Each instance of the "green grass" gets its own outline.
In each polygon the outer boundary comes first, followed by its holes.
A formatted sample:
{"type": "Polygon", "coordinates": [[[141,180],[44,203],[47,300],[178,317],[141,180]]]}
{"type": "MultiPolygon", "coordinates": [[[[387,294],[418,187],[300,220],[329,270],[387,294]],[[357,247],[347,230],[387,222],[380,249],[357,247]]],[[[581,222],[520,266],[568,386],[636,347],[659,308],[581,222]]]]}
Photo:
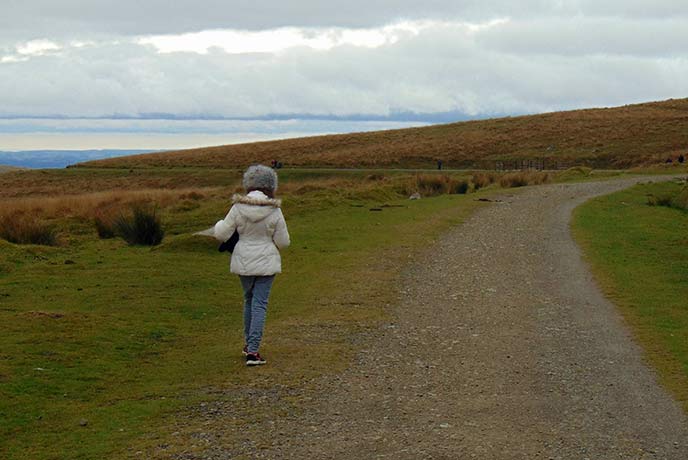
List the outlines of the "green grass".
{"type": "Polygon", "coordinates": [[[674,182],[639,185],[627,190],[591,200],[575,211],[573,225],[574,233],[581,244],[599,282],[607,295],[618,305],[640,344],[645,348],[647,360],[657,368],[662,382],[688,410],[688,211],[647,205],[648,195],[678,194],[682,186],[674,182]]]}
{"type": "MultiPolygon", "coordinates": [[[[16,246],[0,240],[0,394],[0,459],[90,459],[134,457],[138,450],[150,452],[159,444],[170,442],[175,412],[213,397],[211,392],[235,389],[249,384],[254,388],[301,385],[317,376],[345,368],[357,346],[351,341],[357,331],[378,325],[396,294],[395,280],[412,252],[429,244],[442,230],[457,223],[478,205],[474,195],[448,195],[416,201],[401,200],[387,186],[361,191],[327,190],[285,198],[285,211],[294,244],[282,254],[285,273],[278,276],[272,293],[263,351],[271,363],[263,368],[246,370],[241,359],[241,294],[237,278],[229,274],[227,256],[217,252],[215,242],[189,234],[210,225],[227,212],[228,200],[205,201],[191,210],[168,210],[162,215],[169,236],[156,248],[131,247],[119,239],[99,240],[91,221],[66,220],[59,223],[72,232],[67,247],[16,246]],[[302,352],[320,357],[316,362],[305,363],[298,359],[302,352]],[[396,205],[374,213],[368,209],[384,203],[396,205]]],[[[201,424],[203,420],[189,420],[189,425],[201,424]]]]}

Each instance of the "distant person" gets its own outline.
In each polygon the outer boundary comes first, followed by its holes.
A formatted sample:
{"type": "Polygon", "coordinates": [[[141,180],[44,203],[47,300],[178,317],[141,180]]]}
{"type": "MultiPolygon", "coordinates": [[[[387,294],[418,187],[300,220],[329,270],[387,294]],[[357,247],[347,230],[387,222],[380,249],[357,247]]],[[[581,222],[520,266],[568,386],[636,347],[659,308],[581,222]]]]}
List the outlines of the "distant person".
{"type": "Polygon", "coordinates": [[[442,160],[438,160],[437,163],[437,168],[438,170],[442,170],[443,164],[442,160]]]}
{"type": "Polygon", "coordinates": [[[680,154],[678,158],[678,162],[681,164],[683,164],[685,160],[685,158],[683,154],[680,154]]]}
{"type": "Polygon", "coordinates": [[[231,257],[230,271],[239,276],[244,295],[244,332],[245,344],[243,350],[247,366],[267,364],[259,352],[265,321],[270,290],[276,274],[281,272],[281,259],[279,250],[289,246],[290,238],[285,220],[280,207],[282,202],[274,197],[278,184],[277,173],[272,169],[263,165],[256,165],[248,168],[243,177],[243,186],[247,195],[233,195],[233,205],[225,218],[217,222],[214,228],[214,237],[221,242],[229,241],[236,229],[239,238],[231,257]]]}

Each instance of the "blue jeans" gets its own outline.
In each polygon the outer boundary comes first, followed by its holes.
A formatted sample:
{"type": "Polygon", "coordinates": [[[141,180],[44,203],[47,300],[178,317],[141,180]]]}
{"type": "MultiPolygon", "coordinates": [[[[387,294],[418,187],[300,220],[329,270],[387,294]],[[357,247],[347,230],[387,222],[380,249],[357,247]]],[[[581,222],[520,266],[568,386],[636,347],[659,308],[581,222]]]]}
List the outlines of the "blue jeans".
{"type": "Polygon", "coordinates": [[[243,276],[239,275],[244,293],[244,334],[249,353],[254,353],[258,352],[263,333],[267,309],[268,300],[272,284],[275,276],[243,276]]]}

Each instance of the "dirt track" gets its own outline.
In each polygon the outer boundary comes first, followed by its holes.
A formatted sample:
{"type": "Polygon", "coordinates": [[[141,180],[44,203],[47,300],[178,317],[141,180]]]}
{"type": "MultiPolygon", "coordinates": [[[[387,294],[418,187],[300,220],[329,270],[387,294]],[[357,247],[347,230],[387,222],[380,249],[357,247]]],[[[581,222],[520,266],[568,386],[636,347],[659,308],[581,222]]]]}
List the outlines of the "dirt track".
{"type": "MultiPolygon", "coordinates": [[[[676,402],[659,386],[613,306],[599,293],[567,230],[571,209],[591,197],[629,186],[632,180],[614,182],[539,186],[485,208],[445,236],[406,273],[401,303],[394,308],[394,322],[387,324],[347,373],[324,380],[301,417],[288,416],[246,428],[245,442],[231,446],[213,445],[201,455],[181,458],[231,458],[354,459],[384,458],[405,459],[688,459],[688,421],[676,402]]],[[[266,403],[280,405],[280,396],[266,403]]]]}

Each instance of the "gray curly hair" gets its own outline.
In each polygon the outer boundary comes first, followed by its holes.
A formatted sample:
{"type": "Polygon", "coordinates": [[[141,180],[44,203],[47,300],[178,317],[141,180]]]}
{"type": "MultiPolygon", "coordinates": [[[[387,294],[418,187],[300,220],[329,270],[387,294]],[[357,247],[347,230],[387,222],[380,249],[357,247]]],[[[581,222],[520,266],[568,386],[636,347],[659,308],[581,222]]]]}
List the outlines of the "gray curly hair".
{"type": "Polygon", "coordinates": [[[243,176],[243,186],[246,191],[255,190],[269,190],[276,191],[278,186],[278,180],[276,172],[270,167],[258,164],[251,166],[246,170],[243,176]]]}

